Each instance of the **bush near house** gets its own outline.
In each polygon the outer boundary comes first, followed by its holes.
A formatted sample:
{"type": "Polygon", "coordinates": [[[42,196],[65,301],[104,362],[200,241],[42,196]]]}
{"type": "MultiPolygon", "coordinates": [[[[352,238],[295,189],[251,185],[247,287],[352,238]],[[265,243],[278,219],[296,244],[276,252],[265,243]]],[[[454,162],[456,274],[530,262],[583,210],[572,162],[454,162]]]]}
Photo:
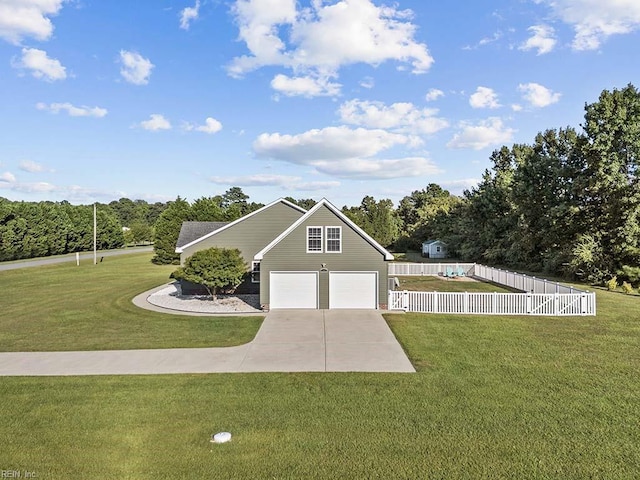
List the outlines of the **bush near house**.
{"type": "Polygon", "coordinates": [[[185,265],[172,273],[172,277],[178,280],[183,280],[204,286],[213,299],[220,289],[226,291],[233,290],[241,283],[246,272],[246,265],[238,249],[231,249],[214,247],[196,252],[185,260],[185,265]]]}

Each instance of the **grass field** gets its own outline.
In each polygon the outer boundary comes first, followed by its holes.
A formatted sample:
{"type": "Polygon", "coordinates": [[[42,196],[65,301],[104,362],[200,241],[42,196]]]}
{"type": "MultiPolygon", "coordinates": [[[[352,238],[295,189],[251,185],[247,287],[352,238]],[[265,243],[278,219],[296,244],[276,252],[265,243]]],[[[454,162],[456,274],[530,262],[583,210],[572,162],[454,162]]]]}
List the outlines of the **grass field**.
{"type": "Polygon", "coordinates": [[[451,278],[432,276],[399,276],[398,279],[400,283],[399,290],[419,291],[434,292],[432,291],[445,292],[498,292],[505,293],[517,291],[502,286],[478,281],[471,281],[465,278],[451,278]]]}
{"type": "MultiPolygon", "coordinates": [[[[598,317],[511,317],[387,314],[388,322],[418,370],[417,374],[233,374],[32,378],[0,377],[0,469],[35,472],[37,478],[170,479],[186,478],[279,479],[317,478],[454,479],[636,479],[640,470],[640,314],[640,298],[598,290],[598,317]],[[209,444],[210,435],[227,430],[234,434],[230,444],[209,444]]],[[[140,266],[129,277],[142,289],[156,281],[140,266]]],[[[103,303],[102,310],[123,308],[124,296],[103,303]]]]}
{"type": "Polygon", "coordinates": [[[82,262],[79,267],[73,263],[69,263],[0,272],[0,290],[2,297],[2,307],[0,313],[0,351],[50,351],[225,346],[246,343],[253,338],[262,321],[262,317],[190,317],[162,314],[140,309],[132,304],[132,298],[138,294],[169,281],[169,276],[176,266],[157,266],[150,263],[151,253],[106,257],[103,262],[96,265],[89,261],[82,262]]]}

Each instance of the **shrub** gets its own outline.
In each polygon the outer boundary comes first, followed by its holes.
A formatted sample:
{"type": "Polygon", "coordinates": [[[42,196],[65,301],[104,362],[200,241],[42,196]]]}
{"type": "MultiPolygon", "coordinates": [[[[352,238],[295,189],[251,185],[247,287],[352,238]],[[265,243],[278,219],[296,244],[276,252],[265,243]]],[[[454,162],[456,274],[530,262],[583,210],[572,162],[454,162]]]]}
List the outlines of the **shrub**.
{"type": "Polygon", "coordinates": [[[621,286],[623,291],[625,294],[629,294],[633,293],[634,290],[631,284],[625,281],[624,281],[621,286]]]}
{"type": "Polygon", "coordinates": [[[172,273],[172,277],[179,280],[184,280],[204,286],[214,299],[218,289],[234,289],[241,283],[246,272],[246,265],[238,249],[234,249],[218,248],[214,247],[196,252],[191,256],[186,259],[184,266],[178,269],[172,273]]]}
{"type": "Polygon", "coordinates": [[[614,291],[616,290],[618,285],[617,282],[617,277],[615,276],[613,276],[610,280],[606,281],[606,286],[609,291],[614,291]]]}

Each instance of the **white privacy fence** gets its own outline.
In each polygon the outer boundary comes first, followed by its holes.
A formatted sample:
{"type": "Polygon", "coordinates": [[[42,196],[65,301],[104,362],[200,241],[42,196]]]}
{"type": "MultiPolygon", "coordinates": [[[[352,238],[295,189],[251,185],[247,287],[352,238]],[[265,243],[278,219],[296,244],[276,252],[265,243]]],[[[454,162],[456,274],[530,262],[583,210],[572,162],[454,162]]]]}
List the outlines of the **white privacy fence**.
{"type": "Polygon", "coordinates": [[[474,267],[477,265],[473,263],[389,263],[388,276],[416,276],[446,274],[449,269],[456,274],[460,271],[466,275],[473,275],[474,267]]]}
{"type": "Polygon", "coordinates": [[[424,313],[479,314],[570,316],[576,316],[595,315],[596,310],[595,294],[586,292],[570,294],[559,294],[512,293],[434,292],[389,291],[388,309],[424,313]]]}
{"type": "Polygon", "coordinates": [[[581,293],[587,293],[582,290],[555,282],[515,272],[511,272],[477,264],[476,263],[473,275],[478,278],[509,287],[526,292],[537,293],[560,293],[564,294],[581,293]]]}
{"type": "Polygon", "coordinates": [[[494,314],[519,315],[596,315],[596,303],[595,294],[558,283],[522,274],[471,263],[390,263],[389,268],[389,276],[419,276],[423,275],[470,276],[519,290],[525,293],[473,293],[389,291],[388,309],[427,313],[494,314]]]}

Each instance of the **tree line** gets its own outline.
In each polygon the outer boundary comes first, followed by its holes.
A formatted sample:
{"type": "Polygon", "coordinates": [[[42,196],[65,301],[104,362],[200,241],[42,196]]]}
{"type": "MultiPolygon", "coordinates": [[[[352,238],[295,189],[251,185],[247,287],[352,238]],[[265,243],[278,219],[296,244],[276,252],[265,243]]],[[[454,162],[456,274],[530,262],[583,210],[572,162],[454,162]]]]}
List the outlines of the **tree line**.
{"type": "MultiPolygon", "coordinates": [[[[13,201],[0,197],[0,261],[5,261],[87,251],[93,249],[93,205],[73,205],[66,201],[58,202],[43,201],[39,202],[13,201]]],[[[97,204],[96,212],[97,228],[97,249],[119,248],[125,245],[153,241],[154,227],[155,223],[167,204],[161,202],[150,204],[142,200],[121,199],[107,204],[97,204]]]]}
{"type": "Polygon", "coordinates": [[[446,242],[451,253],[464,260],[574,277],[600,285],[615,276],[638,285],[640,277],[640,92],[631,84],[620,90],[603,91],[596,102],[585,105],[584,122],[579,130],[573,127],[546,130],[536,135],[532,144],[517,144],[494,151],[491,156],[492,168],[485,171],[479,184],[458,198],[434,183],[402,199],[395,210],[389,200],[376,201],[366,196],[359,207],[344,209],[345,213],[381,243],[401,251],[418,248],[425,239],[439,239],[446,242]]]}

